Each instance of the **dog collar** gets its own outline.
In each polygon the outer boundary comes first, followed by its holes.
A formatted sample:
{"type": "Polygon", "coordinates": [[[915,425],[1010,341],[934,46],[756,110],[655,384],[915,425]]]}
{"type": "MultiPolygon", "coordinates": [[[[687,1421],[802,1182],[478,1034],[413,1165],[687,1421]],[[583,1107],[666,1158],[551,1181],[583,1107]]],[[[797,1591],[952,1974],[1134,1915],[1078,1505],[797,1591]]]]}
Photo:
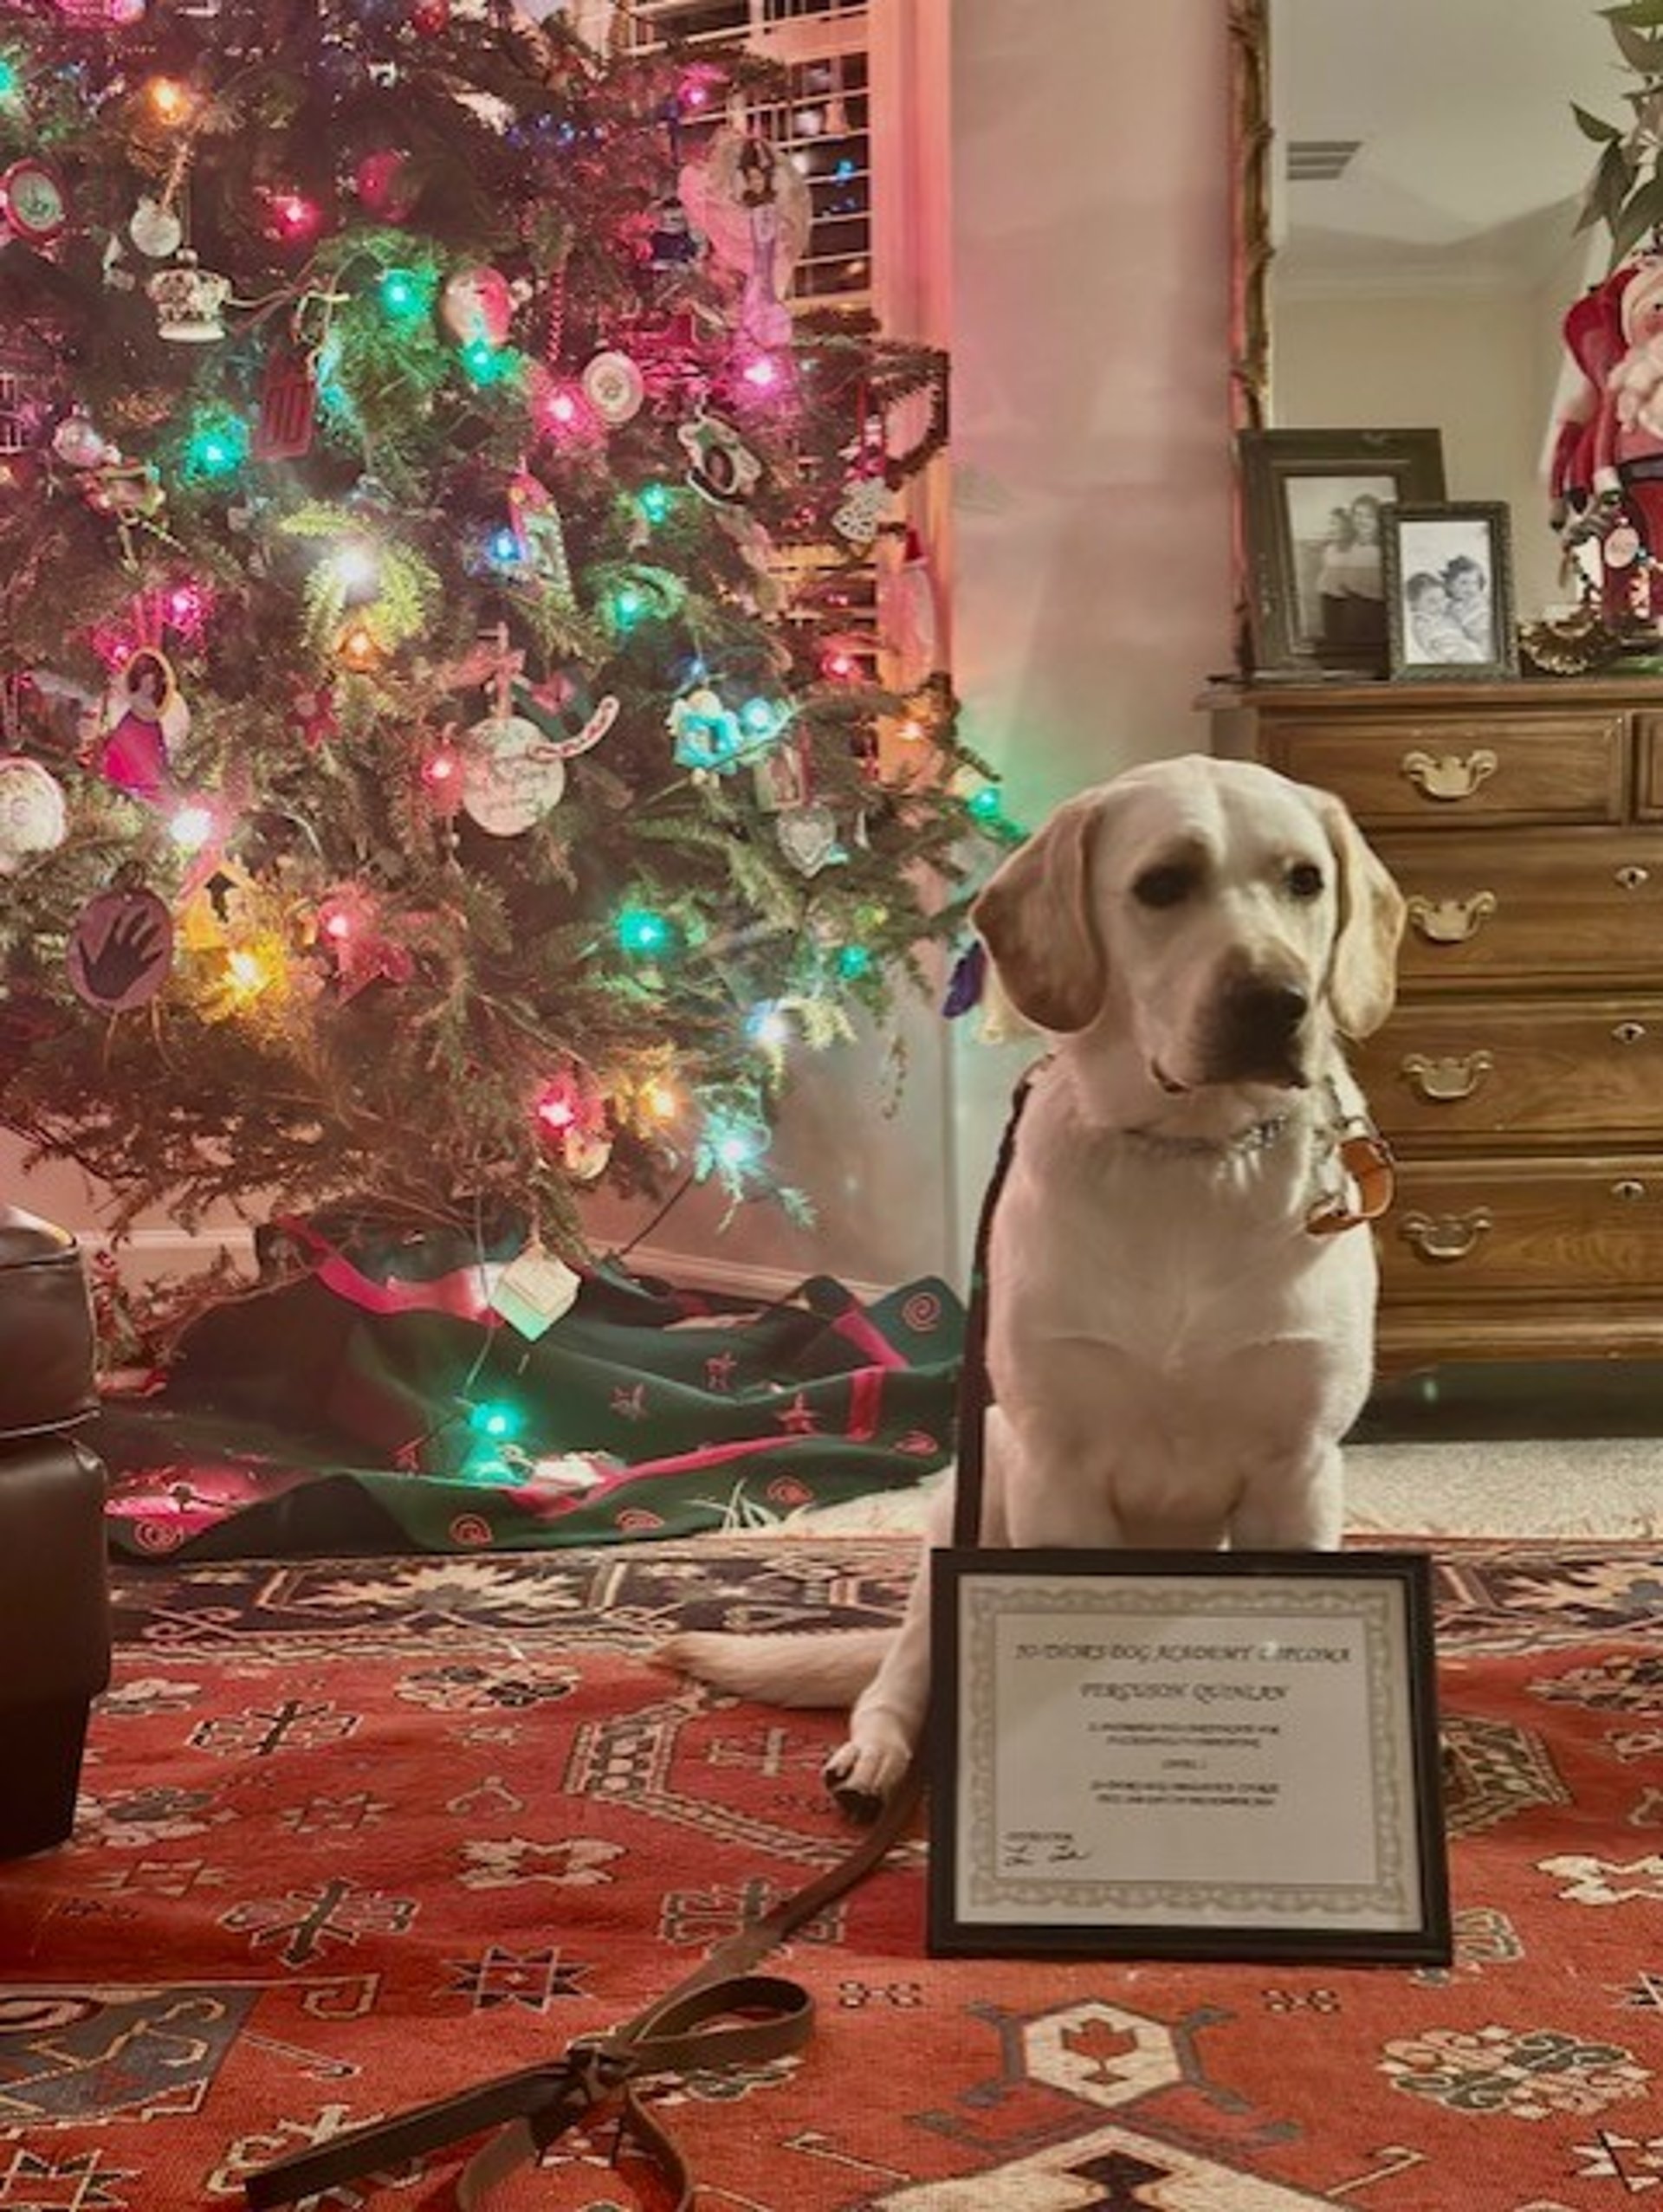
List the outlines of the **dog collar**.
{"type": "Polygon", "coordinates": [[[1339,1187],[1319,1197],[1306,1217],[1306,1228],[1312,1235],[1329,1236],[1380,1219],[1391,1206],[1395,1194],[1395,1162],[1389,1145],[1365,1113],[1346,1111],[1336,1084],[1330,1077],[1327,1085],[1335,1112],[1334,1149],[1339,1169],[1339,1187]]]}
{"type": "Polygon", "coordinates": [[[1196,1135],[1166,1135],[1158,1131],[1137,1128],[1128,1129],[1123,1133],[1129,1140],[1146,1148],[1172,1156],[1230,1156],[1269,1149],[1287,1132],[1294,1117],[1285,1112],[1266,1118],[1226,1137],[1213,1138],[1196,1135]]]}

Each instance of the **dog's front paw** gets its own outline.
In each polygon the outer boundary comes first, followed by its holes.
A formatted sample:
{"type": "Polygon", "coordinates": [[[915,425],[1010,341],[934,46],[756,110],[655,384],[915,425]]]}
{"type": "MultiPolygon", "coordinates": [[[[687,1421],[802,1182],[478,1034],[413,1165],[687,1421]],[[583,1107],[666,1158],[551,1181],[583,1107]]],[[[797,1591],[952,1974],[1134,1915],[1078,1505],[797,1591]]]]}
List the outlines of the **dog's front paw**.
{"type": "Polygon", "coordinates": [[[849,1739],[827,1759],[821,1772],[826,1788],[847,1819],[868,1825],[877,1818],[884,1803],[899,1785],[911,1762],[913,1742],[894,1720],[883,1715],[855,1717],[849,1739]]]}

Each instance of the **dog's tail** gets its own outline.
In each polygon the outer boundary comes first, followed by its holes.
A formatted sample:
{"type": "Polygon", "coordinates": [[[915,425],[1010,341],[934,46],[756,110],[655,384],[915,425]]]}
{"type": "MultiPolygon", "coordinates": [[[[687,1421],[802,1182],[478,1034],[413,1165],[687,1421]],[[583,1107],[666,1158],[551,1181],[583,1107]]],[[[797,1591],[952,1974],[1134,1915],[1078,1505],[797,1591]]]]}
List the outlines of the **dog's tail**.
{"type": "Polygon", "coordinates": [[[669,1638],[653,1651],[656,1662],[756,1702],[799,1708],[845,1708],[851,1705],[876,1673],[895,1632],[889,1629],[852,1630],[777,1634],[754,1634],[689,1632],[669,1638]]]}

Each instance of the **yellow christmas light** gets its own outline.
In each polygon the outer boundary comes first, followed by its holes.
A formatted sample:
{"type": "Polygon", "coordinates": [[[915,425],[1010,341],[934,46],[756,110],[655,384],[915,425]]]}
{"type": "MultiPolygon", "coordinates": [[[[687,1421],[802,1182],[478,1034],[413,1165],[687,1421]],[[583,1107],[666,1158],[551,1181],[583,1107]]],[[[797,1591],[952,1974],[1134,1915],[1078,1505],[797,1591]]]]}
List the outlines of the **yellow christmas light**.
{"type": "Polygon", "coordinates": [[[196,103],[189,89],[176,79],[162,76],[150,80],[145,88],[145,96],[156,119],[168,127],[177,127],[188,119],[196,103]]]}

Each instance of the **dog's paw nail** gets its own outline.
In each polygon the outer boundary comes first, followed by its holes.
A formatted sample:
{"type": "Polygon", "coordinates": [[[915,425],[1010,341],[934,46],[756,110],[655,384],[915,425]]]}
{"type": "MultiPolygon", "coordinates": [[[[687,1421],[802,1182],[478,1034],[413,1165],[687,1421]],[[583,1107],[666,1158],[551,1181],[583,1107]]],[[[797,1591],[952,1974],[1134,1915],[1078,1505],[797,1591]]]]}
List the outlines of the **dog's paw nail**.
{"type": "Polygon", "coordinates": [[[876,1821],[883,1809],[883,1801],[879,1795],[851,1786],[839,1784],[829,1781],[828,1785],[832,1796],[840,1813],[853,1824],[868,1827],[876,1821]]]}

